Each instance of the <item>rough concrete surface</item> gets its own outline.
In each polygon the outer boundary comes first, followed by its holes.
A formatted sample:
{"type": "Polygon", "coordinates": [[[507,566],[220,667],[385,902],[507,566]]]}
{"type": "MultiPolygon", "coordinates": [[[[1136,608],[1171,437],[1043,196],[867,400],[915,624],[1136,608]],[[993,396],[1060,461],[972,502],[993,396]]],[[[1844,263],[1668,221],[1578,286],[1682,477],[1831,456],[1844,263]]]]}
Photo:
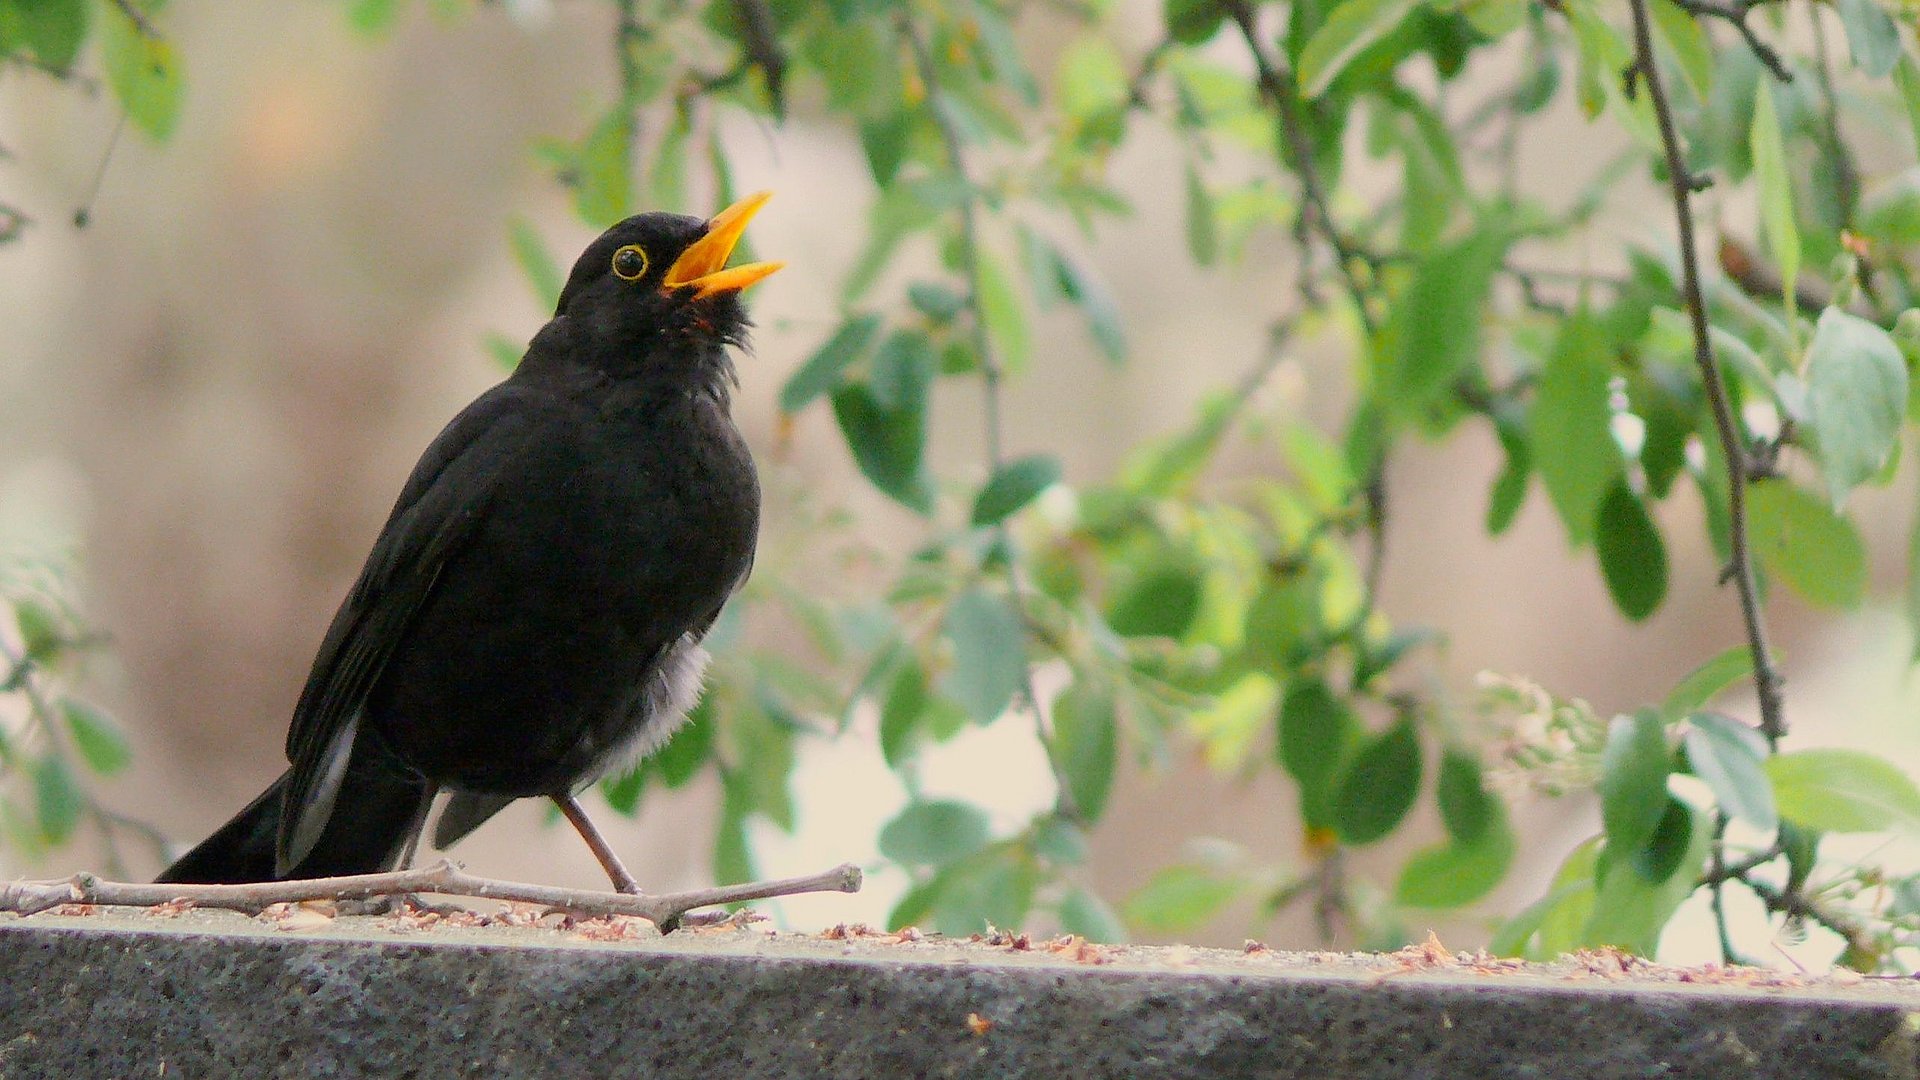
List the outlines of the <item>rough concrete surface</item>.
{"type": "Polygon", "coordinates": [[[1449,952],[1437,942],[1378,957],[1104,946],[1001,935],[968,943],[844,929],[805,935],[724,927],[657,937],[644,922],[603,919],[580,925],[461,926],[461,918],[333,918],[306,910],[253,919],[228,913],[80,909],[83,913],[0,918],[0,1077],[1080,1077],[1625,1078],[1919,1078],[1920,988],[1901,981],[1821,980],[1770,972],[1664,968],[1601,952],[1540,966],[1449,952]]]}

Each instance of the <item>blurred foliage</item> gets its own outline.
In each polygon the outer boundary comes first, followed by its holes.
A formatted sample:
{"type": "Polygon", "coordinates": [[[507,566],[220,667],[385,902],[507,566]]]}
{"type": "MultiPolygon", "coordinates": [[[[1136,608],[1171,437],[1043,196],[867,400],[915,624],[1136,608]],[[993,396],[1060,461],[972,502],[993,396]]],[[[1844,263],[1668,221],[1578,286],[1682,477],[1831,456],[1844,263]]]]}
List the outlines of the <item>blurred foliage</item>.
{"type": "Polygon", "coordinates": [[[133,753],[123,732],[111,717],[73,692],[86,652],[98,643],[82,627],[68,600],[64,575],[52,568],[17,558],[8,561],[6,578],[0,580],[0,600],[11,618],[0,626],[0,763],[0,840],[30,860],[75,841],[84,828],[98,837],[108,873],[124,876],[121,842],[130,838],[162,861],[168,853],[164,840],[150,826],[111,810],[96,797],[95,788],[130,765],[133,753]]]}
{"type": "MultiPolygon", "coordinates": [[[[1866,597],[1866,559],[1849,496],[1896,481],[1920,341],[1914,257],[1920,245],[1920,173],[1903,133],[1892,175],[1866,176],[1849,140],[1920,122],[1911,4],[1793,0],[1293,0],[1167,0],[1156,26],[1095,0],[609,2],[619,85],[538,154],[594,227],[646,206],[702,213],[735,197],[724,121],[803,113],[858,140],[872,177],[862,248],[840,288],[836,323],[779,393],[782,411],[829,410],[861,475],[925,524],[905,557],[861,549],[891,580],[881,595],[852,601],[811,591],[798,553],[771,552],[716,632],[717,678],[689,728],[636,772],[603,785],[619,810],[711,771],[725,793],[712,862],[722,880],[753,874],[750,820],[791,830],[798,742],[870,730],[913,799],[879,836],[880,853],[914,881],[891,919],[960,933],[1042,919],[1092,937],[1182,933],[1250,897],[1263,917],[1306,902],[1328,941],[1393,946],[1417,912],[1477,906],[1505,876],[1517,849],[1509,797],[1597,789],[1604,830],[1569,853],[1544,898],[1501,921],[1496,950],[1537,955],[1608,944],[1651,953],[1675,908],[1694,893],[1746,888],[1790,927],[1814,921],[1847,940],[1847,964],[1904,967],[1920,914],[1920,878],[1819,856],[1822,835],[1920,827],[1920,792],[1900,769],[1867,752],[1788,748],[1757,591],[1848,611],[1866,597]],[[1520,678],[1490,677],[1467,707],[1441,692],[1437,629],[1396,624],[1375,602],[1390,523],[1386,474],[1407,445],[1477,427],[1496,436],[1505,464],[1487,483],[1485,529],[1498,537],[1537,488],[1629,620],[1645,620],[1665,603],[1674,544],[1710,544],[1741,591],[1748,641],[1704,643],[1701,664],[1660,703],[1611,719],[1520,678]],[[1035,316],[1065,305],[1111,365],[1141,362],[1087,241],[1134,208],[1112,175],[1119,150],[1147,137],[1178,154],[1190,272],[1231,274],[1252,245],[1292,244],[1294,289],[1271,300],[1269,346],[1174,435],[1134,447],[1115,476],[1067,478],[1052,455],[1009,453],[1000,401],[1046,353],[1035,316]],[[1122,761],[1156,767],[1193,752],[1222,774],[1284,773],[1298,798],[1300,862],[1274,867],[1212,842],[1117,904],[1087,887],[1085,839],[1114,801],[1122,761]],[[1009,715],[1026,718],[1055,775],[1053,807],[1009,832],[970,803],[919,794],[925,748],[1009,715]],[[1353,405],[1332,431],[1265,404],[1260,390],[1306,337],[1331,341],[1348,359],[1353,405]],[[984,393],[982,461],[933,462],[924,451],[938,384],[976,382],[984,393]],[[1619,151],[1575,184],[1537,191],[1522,184],[1519,148],[1586,138],[1619,151]],[[1345,853],[1395,837],[1424,802],[1446,833],[1382,884],[1352,878],[1345,853]],[[1709,182],[1722,193],[1703,274],[1670,230],[1709,182]],[[1598,218],[1610,198],[1651,185],[1672,199],[1645,207],[1652,240],[1620,235],[1598,218]],[[742,623],[789,619],[813,646],[804,660],[747,646],[742,623]],[[1761,686],[1761,726],[1710,710],[1715,698],[1751,678],[1761,686]],[[1226,478],[1214,466],[1224,447],[1252,444],[1279,467],[1226,478]],[[1676,531],[1665,504],[1699,497],[1705,535],[1676,531]]],[[[106,76],[137,126],[164,139],[178,103],[178,75],[142,4],[0,0],[0,58],[66,71],[99,25],[106,76]]],[[[514,220],[507,239],[534,290],[550,303],[562,271],[535,228],[514,220]]],[[[792,506],[806,545],[859,547],[844,513],[792,506]]],[[[396,26],[413,4],[354,0],[348,17],[371,34],[396,26]]],[[[488,346],[512,364],[518,339],[500,334],[488,346]]]]}

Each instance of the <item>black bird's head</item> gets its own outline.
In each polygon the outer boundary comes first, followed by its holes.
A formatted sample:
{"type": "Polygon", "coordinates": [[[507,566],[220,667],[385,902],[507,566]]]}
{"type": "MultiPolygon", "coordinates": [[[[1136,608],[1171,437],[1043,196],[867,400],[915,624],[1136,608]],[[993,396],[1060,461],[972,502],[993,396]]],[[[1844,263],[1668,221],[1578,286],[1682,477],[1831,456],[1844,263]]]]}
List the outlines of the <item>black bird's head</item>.
{"type": "Polygon", "coordinates": [[[757,262],[729,268],[725,265],[750,220],[772,195],[764,191],[736,202],[710,219],[658,212],[635,215],[615,224],[585,249],[573,268],[558,301],[554,318],[567,320],[570,337],[615,373],[683,360],[695,362],[743,342],[749,322],[740,293],[783,267],[782,262],[757,262]]]}

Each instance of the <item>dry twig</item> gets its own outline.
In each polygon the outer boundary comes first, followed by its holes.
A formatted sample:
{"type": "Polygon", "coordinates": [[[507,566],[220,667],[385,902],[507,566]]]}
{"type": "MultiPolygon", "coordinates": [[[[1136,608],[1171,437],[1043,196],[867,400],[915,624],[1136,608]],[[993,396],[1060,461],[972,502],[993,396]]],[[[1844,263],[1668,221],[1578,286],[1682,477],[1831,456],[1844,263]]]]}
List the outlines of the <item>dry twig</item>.
{"type": "Polygon", "coordinates": [[[447,859],[435,866],[395,872],[273,882],[216,885],[112,882],[84,872],[60,881],[17,881],[0,885],[0,910],[29,915],[68,903],[153,907],[185,900],[196,906],[255,913],[273,904],[320,900],[350,900],[409,894],[428,894],[540,904],[581,916],[625,915],[643,917],[668,933],[686,912],[703,907],[813,892],[858,892],[863,873],[850,863],[810,876],[653,895],[570,889],[477,877],[447,859]]]}

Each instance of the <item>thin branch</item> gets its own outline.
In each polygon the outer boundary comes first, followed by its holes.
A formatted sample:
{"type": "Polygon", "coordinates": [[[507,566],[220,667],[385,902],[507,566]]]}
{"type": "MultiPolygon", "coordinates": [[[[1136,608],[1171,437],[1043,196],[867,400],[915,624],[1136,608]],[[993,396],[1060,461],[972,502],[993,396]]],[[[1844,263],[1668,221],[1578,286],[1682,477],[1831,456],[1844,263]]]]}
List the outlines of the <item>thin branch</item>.
{"type": "Polygon", "coordinates": [[[1677,6],[1697,18],[1717,18],[1725,21],[1736,28],[1753,54],[1779,82],[1786,83],[1793,81],[1793,77],[1776,50],[1759,38],[1748,21],[1748,15],[1754,7],[1759,6],[1759,0],[1674,0],[1677,6]]]}
{"type": "Polygon", "coordinates": [[[1716,812],[1715,825],[1711,843],[1708,876],[1711,906],[1720,951],[1723,963],[1733,965],[1743,963],[1732,942],[1724,902],[1724,891],[1726,882],[1725,845],[1724,838],[1729,819],[1725,811],[1716,812]]]}
{"type": "Polygon", "coordinates": [[[484,878],[468,874],[456,863],[446,859],[434,866],[396,872],[245,884],[128,883],[105,881],[87,872],[54,881],[17,881],[0,885],[0,910],[29,915],[68,903],[152,907],[184,900],[201,907],[256,913],[273,904],[321,900],[354,900],[382,896],[429,894],[538,904],[584,916],[621,915],[644,917],[666,932],[687,912],[705,907],[812,892],[859,892],[863,872],[849,863],[809,876],[654,895],[578,890],[484,878]]]}
{"type": "MultiPolygon", "coordinates": [[[[897,30],[911,51],[929,111],[940,134],[949,165],[966,193],[958,208],[960,223],[958,250],[961,273],[966,283],[963,305],[969,312],[969,332],[982,380],[984,433],[990,476],[998,474],[1004,462],[1002,387],[1004,371],[989,335],[982,301],[979,228],[975,205],[978,193],[966,158],[966,140],[941,99],[938,70],[927,45],[910,14],[901,15],[897,30]]],[[[1010,604],[1023,627],[1031,623],[1014,542],[1004,520],[994,526],[995,543],[1007,556],[1010,604]]],[[[1021,690],[1033,711],[1037,733],[1044,747],[1052,747],[1047,717],[1034,684],[1031,666],[1023,664],[1021,690]]],[[[1071,787],[1056,761],[1056,754],[1047,755],[1056,783],[1056,814],[1071,821],[1084,820],[1072,797],[1071,787]]]]}
{"type": "Polygon", "coordinates": [[[1373,337],[1377,328],[1367,302],[1367,294],[1354,269],[1355,260],[1373,265],[1376,260],[1345,237],[1338,229],[1317,171],[1292,86],[1293,76],[1268,52],[1259,35],[1253,11],[1247,0],[1234,0],[1224,6],[1239,29],[1255,64],[1259,90],[1278,110],[1285,151],[1299,179],[1303,196],[1301,225],[1319,232],[1333,250],[1339,270],[1367,337],[1373,337]]]}
{"type": "Polygon", "coordinates": [[[1843,938],[1851,952],[1872,956],[1880,951],[1867,930],[1849,915],[1829,908],[1801,892],[1779,889],[1767,883],[1742,877],[1738,879],[1759,897],[1770,911],[1813,921],[1843,938]]]}
{"type": "Polygon", "coordinates": [[[141,36],[151,40],[158,40],[163,36],[132,0],[112,0],[115,7],[130,21],[141,36]]]}
{"type": "Polygon", "coordinates": [[[1712,410],[1729,480],[1729,574],[1735,582],[1752,657],[1761,717],[1761,730],[1773,748],[1786,733],[1780,681],[1767,639],[1749,546],[1746,508],[1747,454],[1734,417],[1722,373],[1712,351],[1695,247],[1694,224],[1690,202],[1697,181],[1686,162],[1670,107],[1654,57],[1647,0],[1631,0],[1635,57],[1627,75],[1629,92],[1637,79],[1652,101],[1664,147],[1670,188],[1677,221],[1684,299],[1692,331],[1695,358],[1712,410]]]}

